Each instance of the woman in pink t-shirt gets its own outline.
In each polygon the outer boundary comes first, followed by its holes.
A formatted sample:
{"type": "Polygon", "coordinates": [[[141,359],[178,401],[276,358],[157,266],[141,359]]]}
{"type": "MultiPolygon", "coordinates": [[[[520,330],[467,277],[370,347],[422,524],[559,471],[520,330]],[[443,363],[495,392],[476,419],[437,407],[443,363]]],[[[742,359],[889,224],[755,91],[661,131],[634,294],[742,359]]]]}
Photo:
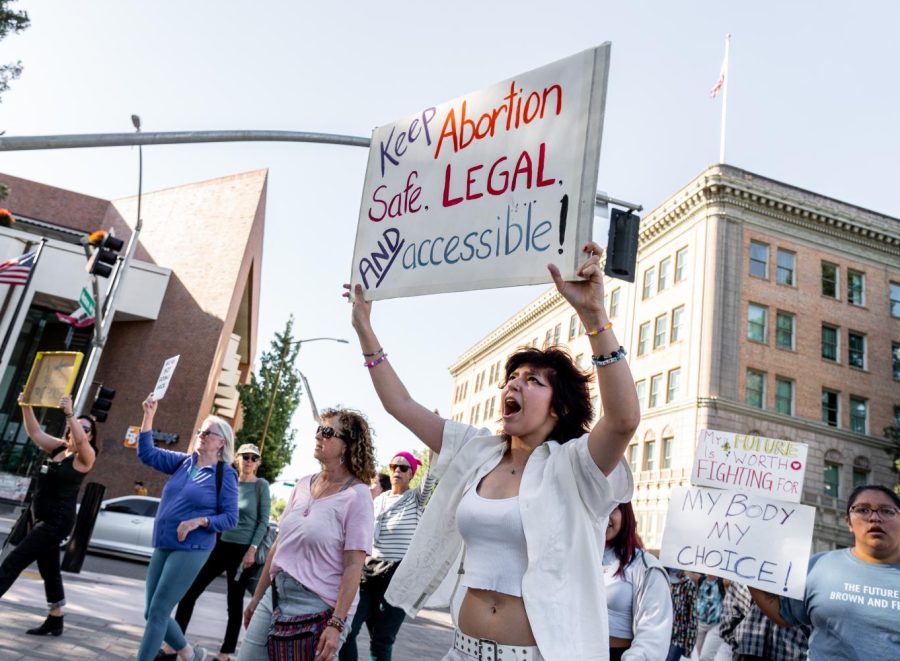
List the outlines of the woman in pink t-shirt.
{"type": "Polygon", "coordinates": [[[238,654],[238,661],[278,659],[290,649],[293,658],[332,661],[346,636],[345,624],[355,611],[362,568],[367,554],[371,553],[373,534],[373,507],[368,485],[376,474],[371,432],[366,418],[354,409],[325,410],[315,436],[314,457],[321,463],[322,471],[298,480],[280,521],[279,532],[268,557],[256,590],[243,616],[247,631],[238,654]]]}

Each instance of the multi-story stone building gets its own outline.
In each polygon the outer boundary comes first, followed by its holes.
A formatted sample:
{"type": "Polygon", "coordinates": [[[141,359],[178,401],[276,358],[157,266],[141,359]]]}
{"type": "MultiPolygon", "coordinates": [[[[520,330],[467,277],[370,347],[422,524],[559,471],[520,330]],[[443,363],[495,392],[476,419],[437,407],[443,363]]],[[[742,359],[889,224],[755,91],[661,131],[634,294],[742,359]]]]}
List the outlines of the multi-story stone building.
{"type": "MultiPolygon", "coordinates": [[[[895,476],[883,428],[900,422],[900,220],[774,181],[727,165],[710,167],[642,219],[636,283],[606,280],[607,305],[617,336],[627,349],[643,411],[641,424],[626,454],[637,483],[634,498],[641,534],[649,548],[659,548],[671,488],[688,483],[698,431],[707,428],[799,441],[810,445],[803,502],[817,508],[813,550],[818,551],[850,543],[843,519],[845,498],[860,483],[894,484],[895,476]]],[[[454,382],[451,416],[459,421],[490,426],[498,425],[500,382],[505,358],[520,345],[565,344],[582,367],[590,367],[590,348],[576,315],[552,288],[461,355],[450,369],[454,382]]]]}

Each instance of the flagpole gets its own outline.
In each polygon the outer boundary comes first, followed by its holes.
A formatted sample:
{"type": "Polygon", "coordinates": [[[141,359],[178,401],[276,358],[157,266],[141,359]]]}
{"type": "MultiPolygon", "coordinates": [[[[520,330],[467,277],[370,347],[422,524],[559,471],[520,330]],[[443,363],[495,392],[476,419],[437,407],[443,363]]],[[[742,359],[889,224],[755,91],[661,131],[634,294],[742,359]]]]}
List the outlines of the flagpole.
{"type": "Polygon", "coordinates": [[[721,115],[721,122],[720,145],[719,163],[724,164],[725,160],[726,130],[726,119],[728,90],[730,86],[729,81],[729,71],[730,59],[729,55],[731,34],[726,34],[725,49],[724,74],[723,84],[724,88],[721,115]]]}
{"type": "Polygon", "coordinates": [[[35,256],[15,308],[8,324],[4,338],[0,347],[0,364],[3,364],[7,347],[10,339],[23,303],[25,299],[43,249],[47,242],[47,238],[41,238],[40,242],[35,252],[35,256]]]}

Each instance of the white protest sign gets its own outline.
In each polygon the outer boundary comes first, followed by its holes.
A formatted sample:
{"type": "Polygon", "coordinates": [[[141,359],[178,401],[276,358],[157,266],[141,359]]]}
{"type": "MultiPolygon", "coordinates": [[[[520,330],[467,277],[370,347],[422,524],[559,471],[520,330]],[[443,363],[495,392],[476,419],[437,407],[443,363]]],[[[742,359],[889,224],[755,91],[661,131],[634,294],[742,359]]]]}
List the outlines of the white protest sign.
{"type": "Polygon", "coordinates": [[[378,128],[373,132],[361,203],[350,284],[362,284],[367,300],[435,293],[543,283],[552,281],[545,265],[555,262],[566,279],[574,279],[578,265],[586,258],[579,248],[591,238],[609,62],[610,44],[605,44],[378,128]]]}
{"type": "Polygon", "coordinates": [[[701,429],[691,477],[692,485],[727,488],[800,503],[807,460],[808,445],[802,443],[742,434],[701,429]]]}
{"type": "Polygon", "coordinates": [[[696,487],[675,487],[672,492],[659,558],[663,565],[726,578],[782,596],[803,599],[815,513],[815,508],[733,491],[696,487]]]}
{"type": "Polygon", "coordinates": [[[156,400],[160,400],[164,397],[178,362],[180,355],[177,355],[166,360],[161,370],[153,395],[156,400]]]}

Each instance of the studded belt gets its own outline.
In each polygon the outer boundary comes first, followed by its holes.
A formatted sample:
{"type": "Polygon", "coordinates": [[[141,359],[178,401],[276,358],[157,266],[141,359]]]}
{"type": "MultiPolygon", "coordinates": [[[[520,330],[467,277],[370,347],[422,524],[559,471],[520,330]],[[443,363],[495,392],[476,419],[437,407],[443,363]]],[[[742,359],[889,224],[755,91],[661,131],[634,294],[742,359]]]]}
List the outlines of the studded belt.
{"type": "Polygon", "coordinates": [[[479,639],[465,634],[457,629],[455,633],[454,648],[481,661],[537,661],[540,657],[536,646],[524,646],[502,645],[488,639],[479,639]]]}

